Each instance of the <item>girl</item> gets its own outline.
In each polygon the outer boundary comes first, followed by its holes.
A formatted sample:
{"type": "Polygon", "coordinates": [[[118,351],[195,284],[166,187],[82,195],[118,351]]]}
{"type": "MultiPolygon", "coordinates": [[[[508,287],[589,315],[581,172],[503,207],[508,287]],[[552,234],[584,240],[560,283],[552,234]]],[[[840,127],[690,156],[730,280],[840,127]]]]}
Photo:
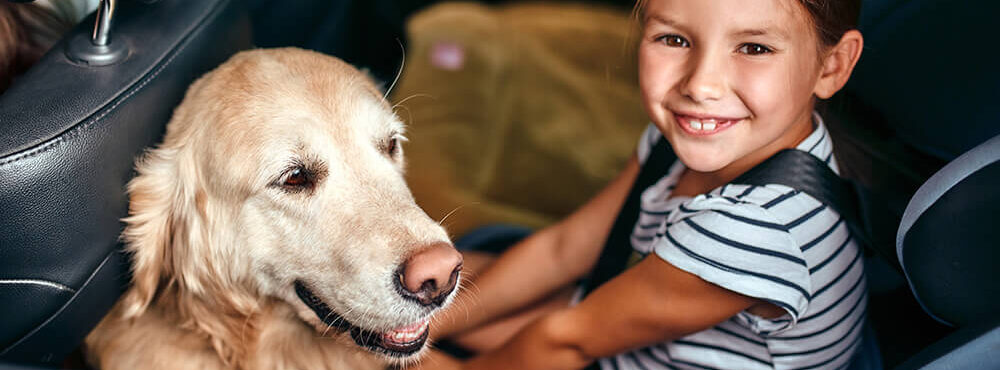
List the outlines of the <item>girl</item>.
{"type": "MultiPolygon", "coordinates": [[[[514,246],[486,267],[431,332],[443,337],[465,332],[457,341],[482,353],[463,364],[436,352],[421,363],[427,369],[580,369],[589,365],[609,369],[718,368],[845,368],[859,345],[866,300],[861,253],[838,214],[809,195],[781,185],[752,186],[729,182],[782,149],[796,148],[817,156],[837,171],[830,138],[813,105],[843,88],[860,56],[864,41],[855,27],[860,1],[838,0],[648,0],[637,5],[642,27],[639,54],[640,86],[646,111],[652,121],[625,170],[600,194],[562,222],[541,231],[514,246]],[[564,290],[593,268],[614,218],[638,172],[658,140],[667,140],[679,159],[662,179],[642,192],[641,213],[630,238],[635,252],[644,258],[582,299],[566,305],[564,290]],[[496,343],[476,341],[476,328],[496,343]]],[[[466,267],[476,269],[478,256],[468,255],[466,267]]]]}

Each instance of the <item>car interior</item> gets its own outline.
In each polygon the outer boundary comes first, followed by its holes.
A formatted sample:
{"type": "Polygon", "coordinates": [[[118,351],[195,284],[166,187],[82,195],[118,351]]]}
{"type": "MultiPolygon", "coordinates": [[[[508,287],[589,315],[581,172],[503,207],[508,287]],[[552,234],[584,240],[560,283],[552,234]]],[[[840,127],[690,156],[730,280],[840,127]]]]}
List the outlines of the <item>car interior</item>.
{"type": "MultiPolygon", "coordinates": [[[[82,20],[0,96],[0,370],[85,368],[79,349],[83,340],[129,284],[129,262],[119,239],[128,207],[125,185],[133,175],[134,158],[161,140],[166,123],[190,83],[237,52],[255,47],[298,46],[332,54],[367,70],[377,79],[391,84],[402,63],[407,18],[434,1],[325,1],[299,2],[220,0],[101,0],[95,13],[82,20]]],[[[838,141],[838,158],[866,157],[845,174],[866,190],[859,197],[873,235],[882,237],[866,255],[870,299],[868,317],[880,361],[874,368],[913,369],[983,369],[1000,367],[1000,282],[994,269],[1000,261],[1000,225],[994,217],[1000,206],[1000,115],[1000,70],[992,57],[993,19],[1000,11],[1000,3],[983,0],[952,2],[941,0],[864,0],[860,23],[866,44],[864,54],[847,87],[822,107],[837,123],[830,131],[838,141]]],[[[627,13],[632,1],[599,2],[627,13]]],[[[484,1],[488,7],[502,2],[484,1]]]]}

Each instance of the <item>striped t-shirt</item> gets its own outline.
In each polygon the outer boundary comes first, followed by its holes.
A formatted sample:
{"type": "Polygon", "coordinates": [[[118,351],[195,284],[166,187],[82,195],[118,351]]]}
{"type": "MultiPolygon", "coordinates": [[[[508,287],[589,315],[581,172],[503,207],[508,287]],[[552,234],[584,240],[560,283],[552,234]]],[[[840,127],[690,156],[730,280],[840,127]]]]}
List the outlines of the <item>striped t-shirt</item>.
{"type": "MultiPolygon", "coordinates": [[[[698,196],[668,198],[685,166],[678,160],[663,178],[642,193],[641,213],[631,237],[633,248],[641,255],[652,253],[679,268],[726,289],[770,302],[786,311],[782,318],[766,319],[744,311],[712,328],[682,338],[600,360],[601,369],[837,369],[847,367],[860,342],[867,301],[861,249],[850,236],[844,220],[838,213],[806,194],[782,185],[755,186],[728,184],[698,196]]],[[[837,166],[832,151],[832,143],[820,117],[814,114],[816,130],[797,147],[822,159],[836,172],[837,166]]],[[[663,135],[651,124],[641,138],[637,149],[640,163],[644,163],[652,147],[663,135]]]]}

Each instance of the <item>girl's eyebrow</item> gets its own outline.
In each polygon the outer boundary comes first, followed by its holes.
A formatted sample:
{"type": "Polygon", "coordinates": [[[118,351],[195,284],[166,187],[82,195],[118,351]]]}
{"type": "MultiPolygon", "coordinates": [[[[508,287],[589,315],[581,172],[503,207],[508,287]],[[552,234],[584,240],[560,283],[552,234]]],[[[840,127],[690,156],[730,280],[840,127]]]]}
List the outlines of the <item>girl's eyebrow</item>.
{"type": "Polygon", "coordinates": [[[731,33],[732,36],[740,37],[755,36],[777,35],[779,38],[788,39],[788,34],[784,28],[780,27],[766,26],[768,27],[756,28],[751,28],[738,30],[731,33]]]}
{"type": "MultiPolygon", "coordinates": [[[[789,39],[787,30],[783,27],[781,27],[769,24],[762,27],[748,28],[738,30],[731,32],[731,36],[736,37],[760,36],[775,35],[782,39],[789,39]]],[[[670,18],[665,17],[659,14],[649,14],[647,13],[644,20],[644,24],[657,23],[677,28],[682,28],[680,23],[670,18]]]]}
{"type": "Polygon", "coordinates": [[[676,27],[678,25],[676,21],[664,17],[658,14],[648,14],[648,12],[644,20],[644,23],[649,23],[652,21],[656,23],[660,23],[665,25],[672,26],[676,27]]]}

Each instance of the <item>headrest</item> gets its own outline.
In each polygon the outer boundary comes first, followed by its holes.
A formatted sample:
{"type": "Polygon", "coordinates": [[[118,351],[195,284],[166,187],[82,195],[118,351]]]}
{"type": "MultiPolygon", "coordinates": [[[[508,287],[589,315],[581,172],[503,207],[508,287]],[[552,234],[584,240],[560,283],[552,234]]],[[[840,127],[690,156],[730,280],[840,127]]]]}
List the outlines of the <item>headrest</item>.
{"type": "Polygon", "coordinates": [[[67,57],[67,47],[93,30],[94,16],[82,22],[0,96],[0,319],[0,360],[27,363],[57,363],[74,349],[114,303],[128,282],[127,256],[121,254],[118,238],[127,208],[125,185],[132,175],[135,157],[160,139],[170,115],[192,81],[239,50],[250,47],[249,20],[240,0],[163,1],[148,5],[137,2],[122,2],[116,10],[110,44],[124,47],[128,54],[115,64],[99,67],[77,63],[67,57]]]}
{"type": "Polygon", "coordinates": [[[876,108],[904,142],[923,152],[945,160],[950,160],[967,151],[989,138],[1000,134],[1000,106],[995,101],[1000,94],[1000,71],[992,57],[996,23],[995,16],[1000,13],[1000,2],[989,0],[955,2],[944,0],[865,0],[859,25],[865,37],[865,48],[861,59],[847,87],[848,91],[870,106],[876,108]]]}
{"type": "Polygon", "coordinates": [[[974,322],[995,321],[1000,314],[1000,281],[995,273],[1000,263],[1000,228],[996,216],[1000,209],[1000,143],[998,135],[949,163],[922,185],[911,200],[904,213],[896,240],[897,253],[914,295],[928,313],[946,324],[961,326],[974,322]]]}

